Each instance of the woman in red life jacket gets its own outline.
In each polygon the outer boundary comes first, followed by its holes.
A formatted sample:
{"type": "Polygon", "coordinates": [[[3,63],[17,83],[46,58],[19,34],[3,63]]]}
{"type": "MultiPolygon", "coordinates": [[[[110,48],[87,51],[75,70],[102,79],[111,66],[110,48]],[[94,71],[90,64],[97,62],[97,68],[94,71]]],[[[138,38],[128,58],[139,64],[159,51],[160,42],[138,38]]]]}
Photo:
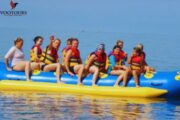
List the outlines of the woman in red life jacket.
{"type": "Polygon", "coordinates": [[[141,50],[139,48],[135,47],[133,50],[132,54],[128,60],[128,64],[130,64],[130,65],[125,72],[123,80],[123,86],[127,86],[126,85],[128,78],[128,76],[131,76],[131,74],[134,78],[136,85],[136,87],[140,87],[139,84],[139,78],[138,78],[141,73],[141,70],[143,66],[143,58],[141,56],[141,50]]]}
{"type": "Polygon", "coordinates": [[[58,83],[64,83],[62,82],[61,82],[60,78],[60,74],[61,66],[59,62],[58,51],[60,44],[61,44],[61,40],[57,38],[54,40],[51,39],[51,40],[50,44],[46,47],[42,53],[41,57],[40,59],[42,63],[41,66],[41,70],[46,72],[51,71],[56,71],[57,84],[58,83]]]}
{"type": "Polygon", "coordinates": [[[127,59],[127,52],[126,54],[123,50],[124,42],[121,40],[117,40],[116,45],[120,47],[121,49],[119,55],[120,53],[121,59],[122,57],[124,61],[123,62],[125,63],[127,59]]]}
{"type": "Polygon", "coordinates": [[[78,39],[74,38],[72,40],[72,44],[70,49],[67,51],[65,59],[65,64],[64,62],[66,70],[69,75],[74,76],[76,73],[78,76],[78,80],[77,84],[80,85],[82,85],[82,78],[84,70],[84,64],[83,66],[79,50],[78,49],[79,42],[78,39]]]}
{"type": "Polygon", "coordinates": [[[137,44],[139,45],[135,46],[141,50],[141,56],[143,59],[143,63],[142,72],[145,72],[143,73],[147,72],[147,73],[151,72],[155,72],[155,69],[149,66],[148,65],[146,61],[146,55],[144,51],[143,50],[144,47],[143,44],[137,44]]]}
{"type": "Polygon", "coordinates": [[[64,66],[66,56],[67,52],[71,47],[72,42],[73,38],[69,38],[68,40],[67,38],[66,45],[62,50],[62,65],[64,66]]]}
{"type": "Polygon", "coordinates": [[[96,86],[96,82],[100,73],[101,72],[105,72],[106,70],[107,54],[106,56],[105,50],[105,46],[104,44],[100,44],[100,46],[99,44],[96,51],[91,53],[88,58],[87,61],[86,67],[85,68],[87,72],[88,70],[88,72],[93,74],[92,86],[96,86]]]}
{"type": "Polygon", "coordinates": [[[114,46],[113,51],[109,54],[108,59],[109,59],[108,72],[110,75],[118,75],[118,77],[114,86],[118,86],[119,84],[123,79],[124,73],[127,68],[123,63],[124,60],[120,54],[120,50],[121,50],[120,46],[116,46],[118,45],[114,46]]]}
{"type": "Polygon", "coordinates": [[[31,50],[30,51],[30,61],[33,62],[40,62],[40,58],[42,54],[42,50],[41,47],[43,40],[44,39],[40,36],[36,36],[34,39],[34,44],[31,50]]]}

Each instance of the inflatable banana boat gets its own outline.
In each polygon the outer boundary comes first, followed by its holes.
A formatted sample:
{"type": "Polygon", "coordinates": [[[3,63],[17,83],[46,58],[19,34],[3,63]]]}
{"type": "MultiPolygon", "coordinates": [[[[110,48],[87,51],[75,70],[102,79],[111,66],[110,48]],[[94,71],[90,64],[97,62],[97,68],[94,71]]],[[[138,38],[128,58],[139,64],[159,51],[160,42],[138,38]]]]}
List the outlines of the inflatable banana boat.
{"type": "MultiPolygon", "coordinates": [[[[31,80],[34,82],[26,82],[25,72],[8,71],[6,70],[5,65],[4,63],[0,62],[0,70],[1,68],[0,75],[0,90],[3,91],[27,91],[48,92],[65,92],[83,94],[101,95],[105,96],[109,96],[136,97],[167,97],[165,98],[174,97],[180,97],[180,72],[176,71],[166,72],[160,72],[144,74],[140,76],[140,84],[141,88],[135,88],[135,84],[133,78],[131,78],[127,84],[127,87],[123,88],[124,87],[113,87],[117,78],[117,76],[113,76],[105,74],[101,74],[97,82],[98,87],[92,87],[92,75],[86,77],[82,79],[84,86],[77,86],[77,76],[70,76],[67,74],[63,74],[61,75],[61,79],[65,84],[53,84],[57,82],[56,79],[56,73],[52,72],[45,72],[35,71],[31,76],[31,80]]],[[[121,86],[122,82],[120,85],[121,86]]]]}

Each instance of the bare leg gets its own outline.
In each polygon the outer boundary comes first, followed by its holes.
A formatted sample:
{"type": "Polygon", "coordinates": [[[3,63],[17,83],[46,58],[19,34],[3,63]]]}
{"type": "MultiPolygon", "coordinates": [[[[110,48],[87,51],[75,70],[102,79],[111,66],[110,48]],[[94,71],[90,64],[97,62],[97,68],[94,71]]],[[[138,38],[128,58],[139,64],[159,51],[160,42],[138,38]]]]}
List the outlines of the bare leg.
{"type": "Polygon", "coordinates": [[[132,72],[130,68],[127,68],[124,74],[123,81],[123,86],[125,87],[127,83],[128,77],[131,73],[132,72]]]}
{"type": "Polygon", "coordinates": [[[32,62],[30,63],[31,67],[31,71],[34,70],[40,70],[40,63],[32,62]]]}
{"type": "Polygon", "coordinates": [[[144,72],[151,73],[151,72],[155,72],[155,69],[149,66],[144,66],[144,72]]]}
{"type": "Polygon", "coordinates": [[[139,71],[135,70],[132,71],[132,72],[136,85],[136,87],[141,87],[139,85],[139,81],[138,77],[140,73],[139,71]]]}
{"type": "Polygon", "coordinates": [[[77,75],[78,73],[78,85],[82,85],[82,82],[81,82],[84,69],[84,65],[82,64],[74,66],[74,70],[77,75]]]}
{"type": "Polygon", "coordinates": [[[27,80],[27,81],[31,81],[30,78],[30,73],[31,69],[30,66],[30,62],[26,62],[25,71],[26,76],[27,80]]]}
{"type": "Polygon", "coordinates": [[[118,75],[118,77],[115,84],[114,85],[114,86],[118,86],[119,84],[123,79],[124,73],[126,71],[120,70],[113,70],[109,73],[112,75],[118,75]]]}
{"type": "Polygon", "coordinates": [[[61,65],[58,63],[53,63],[55,64],[50,64],[45,66],[43,71],[47,72],[50,71],[56,71],[57,84],[58,83],[62,83],[60,79],[60,73],[61,65]]]}
{"type": "Polygon", "coordinates": [[[23,61],[19,62],[14,66],[13,67],[14,70],[17,71],[25,71],[25,73],[27,81],[30,81],[30,62],[28,61],[23,61]]]}
{"type": "Polygon", "coordinates": [[[97,80],[100,72],[98,67],[94,66],[93,66],[91,67],[90,68],[90,72],[93,73],[92,86],[97,86],[96,83],[97,80]]]}

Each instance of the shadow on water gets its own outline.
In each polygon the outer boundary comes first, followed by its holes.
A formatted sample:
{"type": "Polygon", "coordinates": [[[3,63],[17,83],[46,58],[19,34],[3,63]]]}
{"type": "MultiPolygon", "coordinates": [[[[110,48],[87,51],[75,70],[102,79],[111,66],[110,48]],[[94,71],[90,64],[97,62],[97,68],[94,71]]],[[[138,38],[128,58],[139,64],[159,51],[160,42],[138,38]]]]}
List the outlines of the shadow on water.
{"type": "Polygon", "coordinates": [[[151,119],[157,114],[152,112],[160,109],[158,107],[165,106],[168,101],[166,99],[160,98],[151,99],[129,98],[104,97],[84,95],[58,94],[31,93],[15,92],[0,92],[0,100],[1,118],[6,119],[34,119],[38,118],[51,119],[96,119],[94,120],[103,119],[151,119]]]}

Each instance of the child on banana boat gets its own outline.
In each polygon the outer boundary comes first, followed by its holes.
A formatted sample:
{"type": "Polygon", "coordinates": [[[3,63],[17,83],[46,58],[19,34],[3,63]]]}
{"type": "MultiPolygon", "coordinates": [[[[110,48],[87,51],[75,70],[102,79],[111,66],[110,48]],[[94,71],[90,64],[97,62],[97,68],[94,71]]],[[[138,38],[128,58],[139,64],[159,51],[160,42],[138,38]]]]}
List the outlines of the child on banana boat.
{"type": "Polygon", "coordinates": [[[96,83],[99,76],[100,72],[105,72],[107,68],[106,69],[107,56],[105,52],[105,45],[103,44],[99,44],[95,52],[90,53],[89,58],[88,56],[86,67],[85,65],[85,70],[92,74],[93,74],[92,85],[93,86],[97,86],[96,83]]]}
{"type": "Polygon", "coordinates": [[[30,63],[30,62],[25,60],[24,58],[23,45],[23,39],[19,37],[14,41],[14,46],[10,48],[6,55],[5,56],[5,64],[8,71],[13,71],[11,70],[18,71],[25,71],[26,79],[27,81],[31,81],[30,76],[31,71],[35,69],[37,69],[37,68],[39,65],[35,63],[30,63]],[[9,61],[11,62],[11,66],[9,66],[9,61]]]}
{"type": "Polygon", "coordinates": [[[117,40],[116,45],[120,47],[121,49],[120,48],[120,53],[119,53],[121,57],[123,59],[124,65],[127,60],[127,56],[128,57],[127,53],[126,53],[123,51],[124,43],[122,40],[117,40]]]}
{"type": "Polygon", "coordinates": [[[155,69],[152,67],[148,66],[147,62],[146,61],[146,54],[143,50],[144,47],[143,44],[139,43],[141,44],[138,44],[135,46],[141,50],[141,55],[143,59],[143,63],[142,72],[145,73],[150,73],[155,72],[155,69]]]}
{"type": "Polygon", "coordinates": [[[124,57],[123,59],[121,52],[120,54],[121,50],[121,47],[117,45],[115,45],[112,51],[109,55],[108,57],[109,61],[108,70],[108,74],[113,75],[117,75],[118,77],[114,86],[119,86],[119,84],[123,79],[125,71],[127,68],[124,64],[124,57]]]}
{"type": "Polygon", "coordinates": [[[137,47],[136,46],[133,50],[131,55],[128,60],[128,64],[130,64],[130,65],[126,70],[124,74],[123,82],[123,86],[125,87],[127,83],[127,79],[128,81],[129,76],[133,76],[135,81],[136,87],[140,87],[139,82],[139,76],[142,72],[143,63],[143,59],[141,55],[141,49],[137,47]]]}
{"type": "Polygon", "coordinates": [[[43,37],[39,36],[36,36],[33,41],[34,41],[34,44],[30,51],[30,60],[31,62],[35,62],[39,63],[40,62],[40,58],[42,54],[42,50],[41,46],[43,42],[43,37]]]}

